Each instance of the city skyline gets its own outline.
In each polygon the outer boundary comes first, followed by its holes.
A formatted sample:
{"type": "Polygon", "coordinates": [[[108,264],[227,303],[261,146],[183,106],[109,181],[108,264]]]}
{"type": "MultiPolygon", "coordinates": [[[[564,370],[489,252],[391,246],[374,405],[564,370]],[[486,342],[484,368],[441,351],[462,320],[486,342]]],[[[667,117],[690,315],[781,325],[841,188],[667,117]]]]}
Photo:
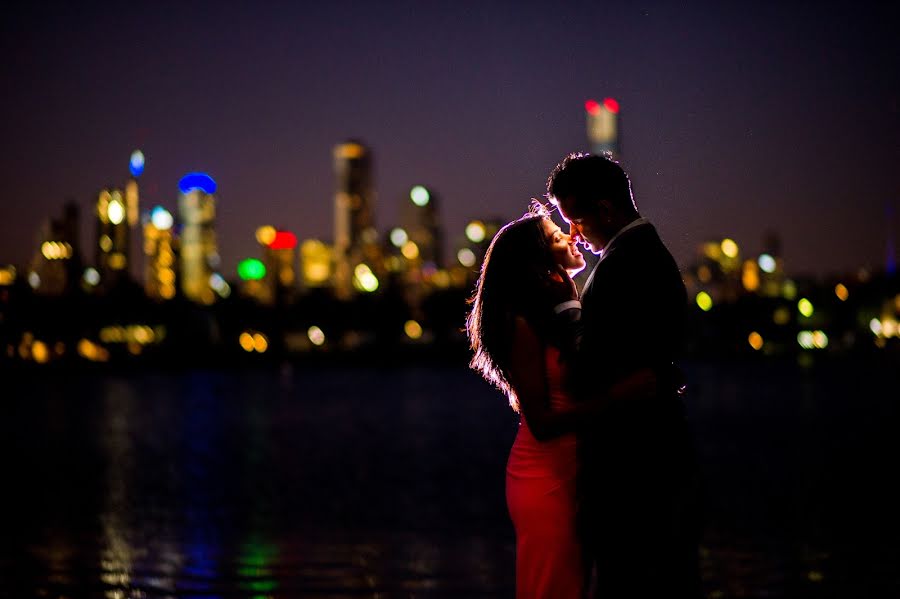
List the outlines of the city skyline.
{"type": "Polygon", "coordinates": [[[683,267],[707,238],[733,237],[750,253],[760,252],[764,234],[773,230],[781,235],[788,272],[822,274],[885,266],[888,229],[887,206],[900,197],[892,166],[899,158],[898,59],[887,28],[891,9],[743,7],[736,13],[721,7],[550,10],[537,4],[449,9],[426,7],[413,14],[394,3],[384,10],[347,3],[313,10],[234,4],[211,11],[202,4],[160,11],[138,6],[89,13],[59,4],[48,16],[20,6],[2,26],[6,49],[15,59],[2,68],[11,89],[1,102],[7,138],[1,157],[0,262],[25,265],[37,249],[34,241],[41,224],[71,197],[82,209],[82,251],[89,260],[86,218],[100,188],[124,185],[130,152],[139,147],[148,157],[141,183],[142,211],[159,203],[175,213],[178,179],[188,171],[208,171],[219,183],[217,224],[225,274],[233,277],[238,260],[255,254],[254,230],[264,223],[295,231],[300,238],[331,239],[335,187],[330,149],[348,138],[359,138],[374,155],[375,223],[382,234],[400,222],[399,206],[411,187],[421,183],[441,194],[448,254],[469,219],[488,217],[513,218],[525,210],[530,197],[542,194],[546,174],[566,152],[590,149],[585,129],[584,101],[614,96],[621,104],[622,163],[632,176],[639,208],[654,221],[683,267]],[[128,42],[117,48],[95,43],[106,31],[121,30],[128,42]],[[188,32],[201,25],[208,37],[196,40],[188,32]]]}

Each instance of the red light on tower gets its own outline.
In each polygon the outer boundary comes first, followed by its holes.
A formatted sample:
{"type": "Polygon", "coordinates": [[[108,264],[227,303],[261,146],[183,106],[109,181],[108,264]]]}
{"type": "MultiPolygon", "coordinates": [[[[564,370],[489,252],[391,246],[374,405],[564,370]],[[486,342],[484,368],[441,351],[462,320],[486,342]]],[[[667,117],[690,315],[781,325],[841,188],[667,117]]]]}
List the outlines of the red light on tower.
{"type": "Polygon", "coordinates": [[[286,231],[277,231],[273,240],[268,246],[268,248],[274,250],[293,249],[297,244],[297,238],[293,233],[286,231]]]}
{"type": "Polygon", "coordinates": [[[609,111],[614,114],[617,114],[619,111],[619,103],[615,99],[611,98],[605,98],[603,102],[603,106],[609,111]]]}
{"type": "Polygon", "coordinates": [[[600,112],[601,108],[599,103],[592,99],[585,102],[585,108],[586,112],[592,115],[596,116],[600,112]]]}

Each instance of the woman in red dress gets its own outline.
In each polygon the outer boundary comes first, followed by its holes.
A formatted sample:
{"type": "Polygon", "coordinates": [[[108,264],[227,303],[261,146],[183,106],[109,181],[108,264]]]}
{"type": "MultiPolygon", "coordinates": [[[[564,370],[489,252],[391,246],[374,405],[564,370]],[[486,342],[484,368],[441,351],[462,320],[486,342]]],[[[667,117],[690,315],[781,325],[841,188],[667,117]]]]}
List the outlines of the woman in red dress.
{"type": "MultiPolygon", "coordinates": [[[[474,354],[470,366],[506,394],[513,409],[520,414],[520,426],[508,459],[506,483],[507,503],[516,534],[516,599],[577,599],[583,596],[586,580],[575,526],[576,426],[602,409],[601,401],[574,402],[566,387],[566,367],[561,357],[561,343],[551,326],[553,307],[547,290],[563,276],[573,276],[584,268],[585,261],[570,237],[554,224],[545,208],[536,203],[529,213],[503,227],[493,239],[486,253],[467,321],[467,331],[474,354]]],[[[642,392],[639,381],[631,381],[611,390],[609,397],[625,397],[642,392]]]]}

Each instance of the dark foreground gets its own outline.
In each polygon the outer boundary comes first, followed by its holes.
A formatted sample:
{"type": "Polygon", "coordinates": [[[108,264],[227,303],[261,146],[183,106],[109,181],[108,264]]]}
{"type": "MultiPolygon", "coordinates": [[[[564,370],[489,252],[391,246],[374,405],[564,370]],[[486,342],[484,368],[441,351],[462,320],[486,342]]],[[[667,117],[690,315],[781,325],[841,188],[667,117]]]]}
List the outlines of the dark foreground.
{"type": "MultiPolygon", "coordinates": [[[[463,368],[434,367],[387,371],[355,367],[311,369],[286,366],[277,370],[111,375],[45,371],[5,373],[2,403],[3,510],[0,549],[0,597],[513,597],[514,546],[504,500],[504,467],[517,422],[499,395],[463,368]]],[[[707,487],[707,528],[702,549],[704,585],[709,598],[752,597],[818,598],[900,596],[900,493],[893,490],[900,453],[900,369],[896,365],[837,362],[802,370],[792,365],[694,363],[686,368],[693,383],[688,405],[707,487]]]]}

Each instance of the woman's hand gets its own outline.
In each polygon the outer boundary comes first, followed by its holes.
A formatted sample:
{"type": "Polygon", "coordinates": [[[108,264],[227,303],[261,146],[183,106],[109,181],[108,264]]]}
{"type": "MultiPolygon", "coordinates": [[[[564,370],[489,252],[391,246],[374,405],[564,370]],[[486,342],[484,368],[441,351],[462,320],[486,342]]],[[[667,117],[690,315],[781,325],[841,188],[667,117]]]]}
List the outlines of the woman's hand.
{"type": "Polygon", "coordinates": [[[556,306],[564,302],[579,299],[577,288],[573,280],[561,265],[555,265],[555,270],[548,271],[548,275],[545,279],[545,287],[544,289],[545,299],[551,308],[556,306]]]}

